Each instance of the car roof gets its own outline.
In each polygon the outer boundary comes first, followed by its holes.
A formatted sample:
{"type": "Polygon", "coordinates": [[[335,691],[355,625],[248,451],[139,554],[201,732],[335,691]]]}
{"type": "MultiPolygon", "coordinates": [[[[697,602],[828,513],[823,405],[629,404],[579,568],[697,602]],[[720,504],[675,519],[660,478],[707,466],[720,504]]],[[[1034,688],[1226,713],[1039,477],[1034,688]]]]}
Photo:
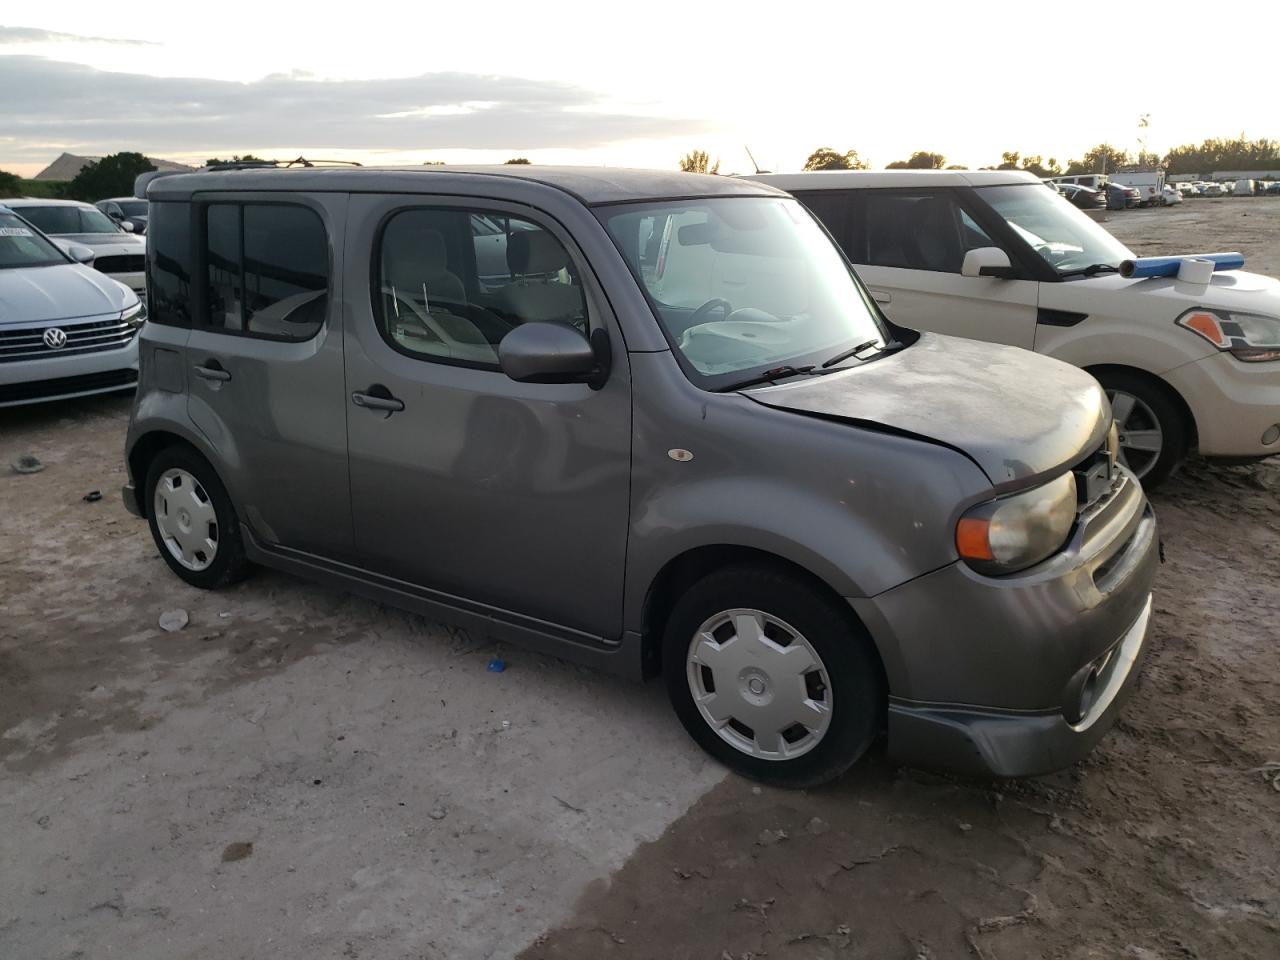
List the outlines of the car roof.
{"type": "Polygon", "coordinates": [[[508,187],[524,183],[562,191],[589,206],[636,201],[727,196],[780,196],[782,191],[734,177],[685,173],[676,171],[574,166],[508,165],[482,166],[424,165],[391,167],[332,167],[212,169],[153,178],[143,184],[149,200],[180,199],[197,192],[238,190],[392,192],[482,194],[486,184],[503,183],[508,187]]]}
{"type": "Polygon", "coordinates": [[[93,204],[73,200],[36,198],[17,198],[3,200],[4,204],[12,208],[41,206],[93,207],[93,204]]]}
{"type": "Polygon", "coordinates": [[[790,174],[756,174],[744,178],[774,186],[789,192],[811,190],[838,189],[842,190],[899,187],[914,187],[981,186],[1032,183],[1041,183],[1040,179],[1025,171],[886,170],[882,171],[860,171],[837,170],[833,171],[815,171],[790,174]]]}

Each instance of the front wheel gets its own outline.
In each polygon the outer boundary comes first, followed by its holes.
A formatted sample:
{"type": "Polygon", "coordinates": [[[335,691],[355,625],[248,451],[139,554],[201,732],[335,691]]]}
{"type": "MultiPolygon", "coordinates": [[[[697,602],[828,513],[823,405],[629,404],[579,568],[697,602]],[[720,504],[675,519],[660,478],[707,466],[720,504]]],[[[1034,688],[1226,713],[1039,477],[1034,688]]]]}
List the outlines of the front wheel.
{"type": "Polygon", "coordinates": [[[1121,462],[1136,474],[1146,489],[1153,489],[1169,478],[1186,457],[1189,445],[1189,428],[1181,409],[1166,387],[1150,378],[1139,374],[1118,370],[1101,372],[1097,376],[1109,399],[1119,434],[1121,462]]]}
{"type": "Polygon", "coordinates": [[[664,673],[672,705],[689,734],[711,755],[739,774],[780,786],[807,787],[834,779],[859,760],[883,725],[885,694],[881,668],[870,638],[840,604],[806,581],[766,567],[734,566],[713,572],[692,586],[677,603],[667,623],[663,648],[664,673]]]}

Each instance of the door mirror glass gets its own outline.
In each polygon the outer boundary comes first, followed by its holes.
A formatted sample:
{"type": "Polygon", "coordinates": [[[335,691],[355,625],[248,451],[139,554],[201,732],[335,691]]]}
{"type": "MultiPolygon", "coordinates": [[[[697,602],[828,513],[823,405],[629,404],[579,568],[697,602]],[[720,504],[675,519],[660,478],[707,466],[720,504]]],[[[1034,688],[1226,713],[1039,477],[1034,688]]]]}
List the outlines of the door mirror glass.
{"type": "Polygon", "coordinates": [[[509,377],[517,382],[540,383],[561,383],[584,382],[592,379],[598,368],[596,353],[588,339],[576,328],[563,324],[551,322],[530,322],[522,324],[509,332],[500,342],[498,352],[501,369],[509,377]]]}
{"type": "Polygon", "coordinates": [[[966,277],[991,277],[1010,278],[1014,275],[1009,257],[1002,249],[995,247],[980,247],[969,251],[965,254],[960,274],[966,277]]]}

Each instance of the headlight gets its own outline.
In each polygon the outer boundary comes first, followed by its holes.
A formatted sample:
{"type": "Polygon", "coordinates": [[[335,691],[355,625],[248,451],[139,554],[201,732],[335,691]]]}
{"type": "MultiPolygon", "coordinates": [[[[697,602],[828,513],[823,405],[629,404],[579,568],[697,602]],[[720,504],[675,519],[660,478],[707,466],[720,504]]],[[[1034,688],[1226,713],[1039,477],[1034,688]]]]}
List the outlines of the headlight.
{"type": "Polygon", "coordinates": [[[134,305],[127,307],[122,311],[121,320],[127,322],[131,321],[136,325],[140,325],[145,319],[145,303],[140,299],[134,305]]]}
{"type": "Polygon", "coordinates": [[[1247,362],[1260,362],[1280,359],[1280,318],[1243,313],[1196,308],[1185,313],[1177,319],[1176,323],[1207,340],[1220,350],[1230,353],[1238,359],[1247,362]]]}
{"type": "Polygon", "coordinates": [[[957,524],[956,544],[959,555],[980,572],[992,574],[1011,573],[1032,566],[1057,552],[1065,542],[1074,523],[1077,500],[1074,474],[1066,473],[1053,481],[1028,491],[978,505],[967,511],[957,524]]]}

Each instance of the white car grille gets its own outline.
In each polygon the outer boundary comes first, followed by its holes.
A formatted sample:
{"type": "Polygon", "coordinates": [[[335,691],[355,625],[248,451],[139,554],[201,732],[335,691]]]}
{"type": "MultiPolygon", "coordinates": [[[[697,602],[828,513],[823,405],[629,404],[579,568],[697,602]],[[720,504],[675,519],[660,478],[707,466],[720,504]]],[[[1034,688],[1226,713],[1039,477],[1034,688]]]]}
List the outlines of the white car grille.
{"type": "Polygon", "coordinates": [[[136,335],[139,328],[134,320],[112,319],[85,323],[69,323],[46,327],[0,328],[0,363],[24,361],[85,354],[113,350],[127,345],[136,335]],[[63,338],[53,335],[46,337],[47,331],[61,331],[63,338]]]}

